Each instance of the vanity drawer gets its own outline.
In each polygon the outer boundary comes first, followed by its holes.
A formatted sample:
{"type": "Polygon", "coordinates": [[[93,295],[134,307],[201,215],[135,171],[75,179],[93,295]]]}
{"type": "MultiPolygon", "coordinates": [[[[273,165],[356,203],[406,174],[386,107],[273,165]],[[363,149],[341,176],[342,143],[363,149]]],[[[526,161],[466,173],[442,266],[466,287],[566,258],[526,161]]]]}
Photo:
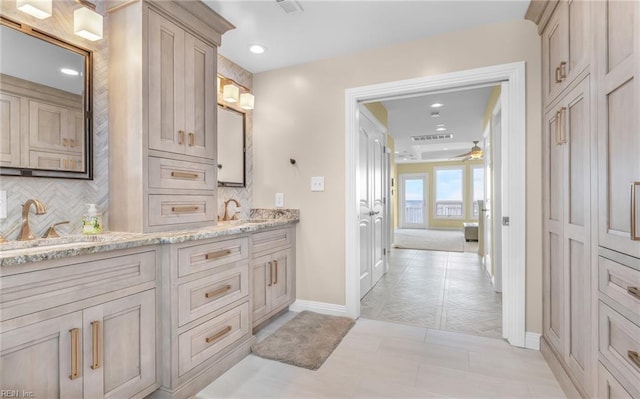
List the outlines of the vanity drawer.
{"type": "Polygon", "coordinates": [[[246,302],[198,326],[179,335],[178,340],[178,373],[180,377],[200,364],[213,357],[226,348],[250,334],[250,323],[249,304],[246,302]]]}
{"type": "Polygon", "coordinates": [[[602,364],[598,362],[598,398],[603,399],[633,399],[635,396],[628,392],[602,364]]]}
{"type": "Polygon", "coordinates": [[[178,248],[178,276],[181,277],[191,274],[220,267],[232,263],[247,260],[249,256],[249,252],[248,237],[239,237],[239,238],[217,241],[206,244],[200,244],[182,247],[178,248]]]}
{"type": "Polygon", "coordinates": [[[254,233],[252,236],[252,257],[255,258],[267,253],[271,253],[281,249],[281,248],[291,246],[293,241],[294,230],[289,227],[254,233]]]}
{"type": "Polygon", "coordinates": [[[215,197],[212,195],[149,195],[148,223],[150,227],[177,224],[205,222],[216,222],[216,210],[215,197]]]}
{"type": "Polygon", "coordinates": [[[187,162],[163,158],[149,157],[149,188],[170,189],[187,189],[210,190],[216,189],[216,173],[214,164],[205,164],[193,162],[187,162]]]}
{"type": "Polygon", "coordinates": [[[108,257],[102,256],[76,257],[59,261],[51,261],[51,267],[45,267],[31,272],[15,274],[0,277],[0,313],[2,321],[60,306],[77,302],[103,294],[154,281],[156,277],[156,250],[146,250],[146,251],[118,256],[114,254],[108,257]]]}
{"type": "Polygon", "coordinates": [[[606,295],[621,305],[640,317],[640,271],[603,257],[599,257],[599,290],[606,295]]]}
{"type": "Polygon", "coordinates": [[[640,386],[640,327],[630,321],[602,302],[599,302],[599,348],[600,352],[611,364],[614,369],[611,370],[614,375],[620,375],[634,386],[640,386]]]}
{"type": "Polygon", "coordinates": [[[248,291],[249,271],[248,260],[242,263],[234,265],[226,270],[220,270],[206,277],[195,280],[179,285],[178,290],[178,310],[179,326],[186,324],[198,318],[215,311],[233,302],[248,296],[248,291]]]}

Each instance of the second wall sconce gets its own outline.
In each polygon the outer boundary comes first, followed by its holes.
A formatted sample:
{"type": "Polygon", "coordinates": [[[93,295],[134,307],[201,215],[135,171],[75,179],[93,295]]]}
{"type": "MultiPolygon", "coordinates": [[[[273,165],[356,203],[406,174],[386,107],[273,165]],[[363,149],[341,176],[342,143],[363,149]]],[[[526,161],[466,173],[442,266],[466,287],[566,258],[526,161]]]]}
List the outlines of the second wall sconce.
{"type": "Polygon", "coordinates": [[[95,11],[95,5],[85,0],[76,0],[76,2],[84,6],[74,11],[74,33],[79,36],[91,41],[96,41],[102,39],[103,35],[103,17],[95,11]]]}
{"type": "MultiPolygon", "coordinates": [[[[96,5],[86,0],[74,0],[83,7],[74,10],[74,33],[79,36],[91,41],[96,41],[102,39],[103,35],[103,17],[95,11],[96,5]]],[[[53,11],[53,0],[16,0],[16,6],[19,10],[39,19],[45,19],[51,16],[53,11]]]]}
{"type": "Polygon", "coordinates": [[[250,110],[254,109],[254,97],[248,88],[228,78],[221,75],[217,76],[218,94],[222,89],[222,100],[227,103],[234,104],[238,104],[241,109],[250,110]]]}

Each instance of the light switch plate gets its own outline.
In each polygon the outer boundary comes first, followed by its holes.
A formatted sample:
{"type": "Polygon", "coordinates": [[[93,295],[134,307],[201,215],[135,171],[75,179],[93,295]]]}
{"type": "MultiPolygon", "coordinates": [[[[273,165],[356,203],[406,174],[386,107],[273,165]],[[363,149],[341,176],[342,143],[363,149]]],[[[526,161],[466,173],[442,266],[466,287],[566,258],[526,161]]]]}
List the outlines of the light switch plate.
{"type": "Polygon", "coordinates": [[[284,194],[282,193],[276,193],[275,198],[275,206],[278,207],[283,207],[284,205],[284,194]]]}
{"type": "Polygon", "coordinates": [[[324,191],[324,176],[319,176],[315,177],[311,177],[311,191],[320,192],[324,191]]]}
{"type": "Polygon", "coordinates": [[[6,219],[7,217],[7,194],[5,190],[1,190],[0,193],[0,219],[6,219]]]}

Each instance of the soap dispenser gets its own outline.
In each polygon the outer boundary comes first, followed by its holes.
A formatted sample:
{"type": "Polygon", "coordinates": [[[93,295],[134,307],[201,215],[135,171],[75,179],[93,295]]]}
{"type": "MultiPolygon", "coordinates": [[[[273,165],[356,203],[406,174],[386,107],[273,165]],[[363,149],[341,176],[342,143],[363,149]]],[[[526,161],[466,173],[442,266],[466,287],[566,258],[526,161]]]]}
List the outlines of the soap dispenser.
{"type": "Polygon", "coordinates": [[[103,232],[102,219],[101,214],[97,212],[96,204],[86,204],[88,207],[87,211],[82,220],[83,224],[83,234],[88,235],[100,234],[103,232]]]}

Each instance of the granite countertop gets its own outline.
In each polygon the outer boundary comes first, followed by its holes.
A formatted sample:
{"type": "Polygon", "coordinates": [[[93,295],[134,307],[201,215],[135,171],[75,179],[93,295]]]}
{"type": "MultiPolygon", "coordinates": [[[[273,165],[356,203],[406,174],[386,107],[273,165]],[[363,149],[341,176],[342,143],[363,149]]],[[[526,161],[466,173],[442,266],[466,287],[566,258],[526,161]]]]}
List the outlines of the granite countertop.
{"type": "Polygon", "coordinates": [[[225,222],[219,222],[214,226],[194,230],[147,233],[108,232],[100,235],[90,236],[81,235],[69,236],[53,239],[42,239],[25,242],[10,242],[0,245],[0,266],[17,265],[48,260],[68,258],[76,256],[151,245],[164,244],[172,244],[198,240],[202,240],[258,231],[263,229],[288,225],[297,223],[300,219],[296,210],[288,210],[284,213],[280,210],[279,214],[270,213],[266,210],[256,210],[264,212],[255,212],[251,211],[251,219],[225,222]],[[280,216],[275,218],[268,216],[280,216]]]}

